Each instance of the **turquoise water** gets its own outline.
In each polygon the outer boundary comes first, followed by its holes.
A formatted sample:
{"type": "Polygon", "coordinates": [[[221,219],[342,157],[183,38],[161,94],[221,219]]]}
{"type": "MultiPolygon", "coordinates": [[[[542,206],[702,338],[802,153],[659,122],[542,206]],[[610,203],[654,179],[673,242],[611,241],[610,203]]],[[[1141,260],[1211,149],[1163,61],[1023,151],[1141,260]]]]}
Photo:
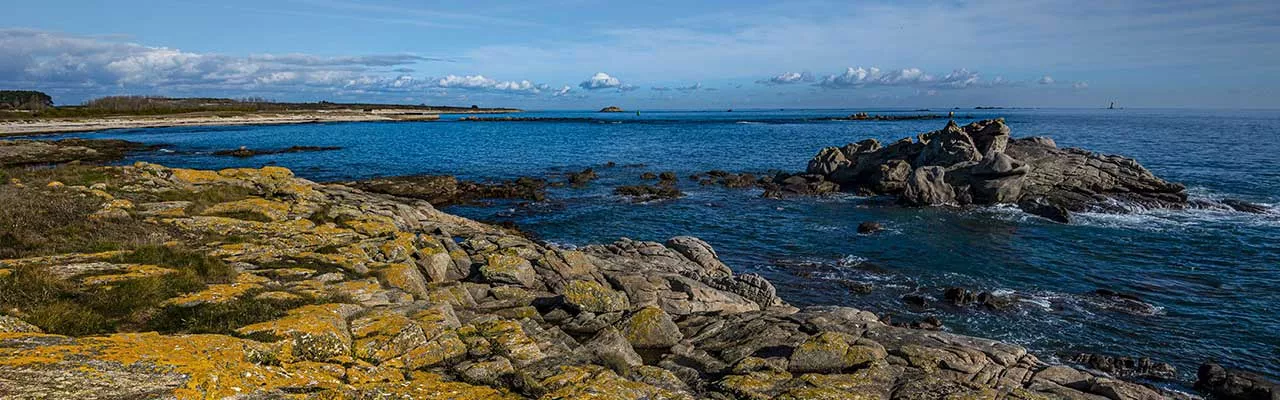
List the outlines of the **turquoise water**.
{"type": "MultiPolygon", "coordinates": [[[[815,119],[866,111],[888,114],[896,110],[740,110],[732,112],[643,112],[639,115],[580,112],[529,113],[522,116],[591,118],[596,120],[551,122],[440,122],[321,124],[282,126],[116,130],[63,136],[122,139],[170,145],[165,152],[137,154],[132,159],[200,169],[281,164],[312,180],[325,181],[408,174],[452,174],[471,179],[553,176],[593,166],[602,177],[584,189],[553,188],[548,201],[531,204],[508,202],[449,208],[450,212],[485,220],[514,222],[544,239],[567,246],[610,242],[619,237],[661,241],[676,235],[695,235],[708,240],[735,271],[760,273],[775,283],[783,297],[796,305],[833,304],[853,306],[909,320],[935,315],[952,331],[1024,344],[1044,358],[1081,351],[1150,357],[1176,365],[1184,379],[1192,379],[1197,364],[1211,359],[1276,376],[1280,374],[1280,214],[1257,215],[1216,211],[1140,211],[1126,215],[1080,215],[1072,225],[1059,225],[999,207],[964,210],[898,208],[875,199],[844,196],[816,199],[767,200],[758,191],[705,187],[683,180],[684,199],[635,205],[610,194],[615,185],[638,183],[641,172],[672,170],[682,177],[712,169],[758,173],[773,169],[799,171],[819,148],[871,137],[890,140],[942,127],[942,120],[883,122],[819,121],[815,119]],[[1004,312],[945,306],[938,300],[923,308],[907,307],[899,298],[913,292],[939,299],[949,285],[1023,296],[1017,308],[1004,312]],[[1157,307],[1155,315],[1135,315],[1111,309],[1089,293],[1102,288],[1134,294],[1157,307]],[[211,156],[213,150],[237,148],[282,148],[295,145],[342,146],[341,151],[283,154],[243,159],[211,156]],[[862,221],[881,221],[889,230],[870,237],[854,233],[862,221]],[[871,293],[859,294],[846,288],[846,281],[872,284],[871,293]],[[611,160],[619,167],[600,168],[611,160]]],[[[1015,136],[1049,135],[1060,145],[1131,156],[1162,177],[1186,184],[1193,198],[1239,198],[1273,206],[1280,203],[1280,123],[1279,111],[1201,110],[959,110],[959,121],[1005,116],[1015,136]]]]}

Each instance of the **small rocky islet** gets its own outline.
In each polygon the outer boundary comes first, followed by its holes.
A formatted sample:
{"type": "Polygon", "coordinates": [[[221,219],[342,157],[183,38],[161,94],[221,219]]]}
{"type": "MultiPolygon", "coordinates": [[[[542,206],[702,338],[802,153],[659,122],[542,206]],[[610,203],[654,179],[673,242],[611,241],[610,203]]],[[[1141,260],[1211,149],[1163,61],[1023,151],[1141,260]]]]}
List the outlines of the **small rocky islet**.
{"type": "MultiPolygon", "coordinates": [[[[44,277],[48,284],[87,299],[105,297],[141,282],[195,281],[114,320],[89,334],[64,333],[46,314],[49,304],[27,303],[0,311],[0,395],[6,398],[412,398],[809,399],[818,398],[941,399],[945,398],[1120,399],[1186,398],[1192,395],[1123,379],[1166,372],[1157,362],[1084,355],[1069,360],[1083,367],[1047,363],[1016,345],[938,331],[936,321],[899,326],[861,309],[827,306],[796,308],[777,297],[771,283],[756,274],[734,274],[708,243],[693,237],[675,237],[663,243],[628,240],[567,250],[504,229],[441,212],[432,203],[435,195],[406,196],[411,187],[431,186],[447,200],[460,191],[458,181],[319,184],[296,177],[286,168],[194,170],[141,163],[115,167],[78,166],[60,182],[57,168],[6,178],[5,196],[74,200],[88,206],[75,216],[91,224],[143,228],[149,248],[126,244],[107,252],[90,246],[43,251],[33,246],[15,250],[20,257],[0,260],[0,290],[20,290],[19,278],[44,277]],[[190,272],[189,257],[220,274],[190,272]],[[255,313],[240,311],[265,305],[275,308],[255,313]],[[144,257],[153,251],[187,256],[144,257]]],[[[1280,392],[1265,377],[1208,363],[1199,370],[1196,387],[1221,399],[1274,399],[1280,392]]],[[[715,170],[694,180],[737,186],[773,184],[715,170]]],[[[497,190],[520,194],[540,184],[514,181],[497,190]]],[[[960,304],[980,296],[958,292],[945,297],[960,304]]],[[[585,184],[595,178],[585,170],[565,177],[585,184]]],[[[660,175],[659,187],[677,182],[674,173],[660,175]]],[[[1124,300],[1123,294],[1100,292],[1099,296],[1124,300]]]]}

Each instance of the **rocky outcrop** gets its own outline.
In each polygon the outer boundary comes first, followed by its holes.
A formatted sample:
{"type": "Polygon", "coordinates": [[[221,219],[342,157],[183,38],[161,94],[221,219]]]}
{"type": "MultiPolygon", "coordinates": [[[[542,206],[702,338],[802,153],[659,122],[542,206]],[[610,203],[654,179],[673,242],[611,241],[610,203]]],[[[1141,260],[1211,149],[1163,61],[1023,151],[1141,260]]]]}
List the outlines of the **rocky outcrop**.
{"type": "MultiPolygon", "coordinates": [[[[708,243],[693,237],[677,237],[663,243],[627,239],[570,250],[535,242],[491,226],[440,212],[425,201],[306,181],[281,168],[200,171],[141,164],[111,168],[115,179],[101,189],[140,204],[120,216],[173,229],[175,241],[235,267],[235,277],[179,296],[138,317],[180,315],[163,333],[116,333],[72,338],[23,321],[24,309],[2,311],[13,316],[0,318],[0,398],[301,398],[634,399],[989,398],[1150,399],[1164,396],[1156,389],[1069,367],[1049,365],[1015,345],[943,332],[888,325],[871,313],[847,307],[792,307],[777,296],[771,283],[758,275],[733,273],[708,243]],[[251,193],[217,209],[239,211],[214,217],[183,208],[144,206],[149,200],[183,198],[184,193],[234,189],[251,193]],[[264,304],[288,304],[289,308],[253,321],[224,320],[218,310],[245,311],[264,304]],[[223,334],[191,334],[189,324],[212,317],[227,329],[223,334]]],[[[107,287],[136,279],[172,276],[165,266],[118,265],[107,261],[131,250],[105,254],[73,254],[0,261],[0,269],[44,268],[79,286],[88,279],[109,279],[107,287]]]]}
{"type": "Polygon", "coordinates": [[[1197,372],[1196,388],[1212,394],[1216,399],[1233,400],[1274,400],[1280,397],[1280,383],[1268,379],[1258,374],[1225,368],[1218,364],[1210,362],[1202,365],[1197,372]]]}
{"type": "Polygon", "coordinates": [[[262,155],[284,154],[306,152],[330,151],[341,150],[341,147],[329,146],[293,146],[281,149],[250,149],[244,146],[233,150],[218,150],[213,152],[214,155],[225,156],[230,156],[242,158],[252,157],[262,155]]]}
{"type": "Polygon", "coordinates": [[[821,176],[839,186],[841,190],[869,194],[897,196],[901,203],[917,206],[1015,204],[1030,213],[1061,222],[1069,221],[1069,212],[1094,211],[1120,212],[1135,208],[1182,208],[1188,205],[1183,186],[1160,179],[1133,160],[1119,156],[1103,155],[1073,148],[1061,149],[1051,139],[1040,137],[1013,139],[1009,128],[1002,119],[975,122],[962,127],[952,122],[942,129],[903,139],[885,146],[872,139],[839,147],[824,148],[809,162],[807,173],[821,176]]]}
{"type": "MultiPolygon", "coordinates": [[[[517,199],[535,201],[545,201],[547,182],[542,179],[524,177],[513,180],[494,182],[478,182],[462,180],[450,175],[415,175],[409,176],[378,178],[342,183],[369,192],[387,194],[416,199],[425,200],[438,207],[467,203],[483,199],[517,199]]],[[[571,177],[575,184],[584,184],[595,176],[594,172],[589,169],[571,177]]]]}
{"type": "Polygon", "coordinates": [[[658,185],[632,185],[620,186],[614,189],[614,193],[621,196],[625,196],[636,203],[679,198],[685,194],[673,185],[667,184],[660,184],[658,185]]]}
{"type": "Polygon", "coordinates": [[[614,112],[621,112],[625,111],[621,108],[616,106],[609,106],[601,109],[599,112],[603,113],[614,112]]]}
{"type": "Polygon", "coordinates": [[[148,147],[140,143],[131,142],[120,140],[99,140],[65,139],[54,141],[24,140],[0,140],[0,167],[30,165],[58,164],[75,161],[88,162],[105,162],[118,160],[128,152],[142,150],[148,147]]]}

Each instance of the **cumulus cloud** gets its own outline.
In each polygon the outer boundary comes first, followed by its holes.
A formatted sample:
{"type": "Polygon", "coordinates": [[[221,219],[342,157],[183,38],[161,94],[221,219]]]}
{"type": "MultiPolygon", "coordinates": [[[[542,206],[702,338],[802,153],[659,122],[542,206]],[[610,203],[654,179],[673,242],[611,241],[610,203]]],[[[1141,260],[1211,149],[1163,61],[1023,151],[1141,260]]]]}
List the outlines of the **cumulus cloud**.
{"type": "Polygon", "coordinates": [[[1088,83],[1083,81],[1080,81],[1073,83],[1072,86],[1075,89],[1085,89],[1089,87],[1088,83]]]}
{"type": "Polygon", "coordinates": [[[572,90],[573,89],[569,86],[566,85],[552,93],[552,96],[557,97],[562,97],[571,94],[572,90]]]}
{"type": "Polygon", "coordinates": [[[807,72],[786,72],[770,78],[756,81],[757,84],[776,85],[782,85],[799,83],[804,82],[810,82],[814,81],[814,76],[807,72]]]}
{"type": "Polygon", "coordinates": [[[537,94],[543,91],[552,89],[549,85],[543,84],[536,84],[527,80],[517,81],[501,81],[488,78],[481,75],[464,76],[448,75],[434,80],[434,86],[441,88],[452,88],[516,93],[537,94]]]}
{"type": "Polygon", "coordinates": [[[296,53],[241,56],[190,52],[177,49],[27,29],[0,29],[0,86],[26,87],[75,93],[97,93],[124,89],[137,92],[172,91],[231,93],[272,92],[290,93],[307,92],[334,93],[402,93],[448,89],[524,95],[535,95],[552,90],[549,85],[523,80],[498,80],[479,75],[448,75],[438,78],[418,78],[407,74],[414,72],[409,66],[425,62],[449,61],[445,59],[408,54],[345,56],[320,56],[296,53]],[[397,67],[389,72],[383,68],[397,67]]]}
{"type": "Polygon", "coordinates": [[[613,89],[626,90],[631,85],[625,85],[617,78],[603,72],[598,72],[590,78],[580,83],[579,87],[588,90],[613,89]]]}
{"type": "Polygon", "coordinates": [[[1016,85],[1016,83],[1006,80],[1001,76],[989,81],[981,81],[979,73],[962,68],[954,70],[942,76],[938,76],[927,73],[919,68],[908,68],[885,71],[875,67],[850,67],[840,74],[828,75],[821,78],[815,85],[820,87],[832,89],[849,89],[853,88],[902,86],[909,87],[945,89],[961,89],[973,87],[988,87],[1016,85]]]}
{"type": "Polygon", "coordinates": [[[1055,81],[1053,77],[1048,75],[1045,75],[1037,81],[1038,84],[1043,85],[1051,85],[1055,83],[1055,81]]]}

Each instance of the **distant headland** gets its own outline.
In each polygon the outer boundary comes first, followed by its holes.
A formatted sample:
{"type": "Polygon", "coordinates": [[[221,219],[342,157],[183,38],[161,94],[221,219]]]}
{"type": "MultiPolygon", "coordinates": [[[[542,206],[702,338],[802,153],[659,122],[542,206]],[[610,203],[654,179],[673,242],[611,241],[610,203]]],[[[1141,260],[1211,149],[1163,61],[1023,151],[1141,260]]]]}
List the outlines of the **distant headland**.
{"type": "Polygon", "coordinates": [[[175,98],[151,96],[110,96],[87,101],[81,105],[55,106],[51,97],[39,91],[0,91],[0,136],[89,131],[108,129],[184,126],[294,124],[299,123],[382,121],[427,121],[439,119],[440,114],[504,113],[523,112],[514,108],[485,108],[474,105],[468,107],[448,106],[363,103],[340,103],[321,101],[312,103],[278,102],[260,98],[231,99],[225,98],[175,98]]]}

